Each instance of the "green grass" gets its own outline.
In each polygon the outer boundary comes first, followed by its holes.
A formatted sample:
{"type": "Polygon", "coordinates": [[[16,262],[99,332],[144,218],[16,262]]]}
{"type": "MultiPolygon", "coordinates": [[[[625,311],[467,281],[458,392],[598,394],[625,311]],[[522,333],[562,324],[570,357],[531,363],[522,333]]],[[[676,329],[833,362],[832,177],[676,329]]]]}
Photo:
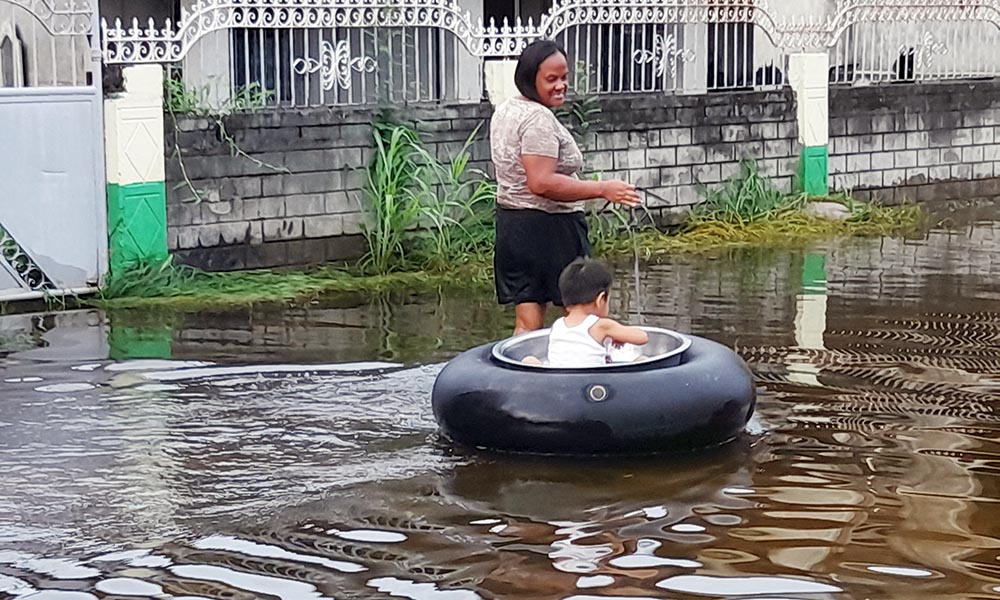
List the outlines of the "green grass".
{"type": "Polygon", "coordinates": [[[492,286],[491,272],[482,270],[481,265],[471,265],[453,272],[438,272],[416,271],[374,275],[360,274],[357,269],[325,267],[302,271],[255,270],[236,272],[210,273],[168,263],[159,266],[137,265],[117,276],[112,277],[99,295],[85,303],[104,308],[164,308],[176,310],[194,310],[206,308],[231,308],[267,304],[303,305],[324,294],[343,292],[380,292],[398,289],[427,290],[452,287],[475,288],[492,286]],[[127,287],[120,285],[121,280],[129,280],[127,287]]]}

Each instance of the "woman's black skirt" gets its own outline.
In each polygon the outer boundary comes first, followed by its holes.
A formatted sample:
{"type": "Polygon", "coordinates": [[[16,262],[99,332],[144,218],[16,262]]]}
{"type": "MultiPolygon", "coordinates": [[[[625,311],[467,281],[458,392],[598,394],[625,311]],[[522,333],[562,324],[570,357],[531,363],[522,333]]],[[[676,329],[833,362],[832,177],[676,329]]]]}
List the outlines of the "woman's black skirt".
{"type": "Polygon", "coordinates": [[[564,267],[577,258],[592,255],[592,249],[588,239],[588,227],[583,212],[561,213],[548,213],[540,210],[526,209],[510,209],[497,207],[496,240],[494,260],[496,293],[499,304],[537,303],[563,305],[558,287],[558,279],[564,267]]]}

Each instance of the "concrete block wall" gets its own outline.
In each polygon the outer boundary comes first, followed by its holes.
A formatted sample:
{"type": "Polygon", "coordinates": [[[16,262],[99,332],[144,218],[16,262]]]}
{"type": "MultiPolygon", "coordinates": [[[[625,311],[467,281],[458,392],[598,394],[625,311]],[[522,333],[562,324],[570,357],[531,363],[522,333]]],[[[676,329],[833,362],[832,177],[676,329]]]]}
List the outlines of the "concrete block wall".
{"type": "MultiPolygon", "coordinates": [[[[364,246],[360,235],[362,190],[372,153],[371,124],[377,115],[368,108],[322,109],[232,115],[222,119],[195,117],[167,118],[168,243],[177,260],[211,270],[222,270],[308,264],[359,256],[364,246]]],[[[747,93],[712,96],[646,96],[604,100],[603,113],[594,121],[584,143],[590,169],[606,178],[622,177],[647,191],[646,204],[667,221],[700,201],[696,183],[715,185],[738,172],[740,158],[752,156],[782,189],[789,190],[797,163],[794,101],[790,92],[747,93]]],[[[444,161],[457,152],[478,126],[480,135],[471,148],[472,166],[492,175],[487,134],[492,108],[487,104],[400,108],[382,116],[415,123],[427,148],[444,161]]]]}
{"type": "MultiPolygon", "coordinates": [[[[178,261],[211,270],[222,270],[310,264],[359,256],[364,245],[360,235],[362,191],[373,154],[371,125],[377,116],[372,109],[321,109],[229,115],[220,121],[213,117],[180,117],[166,120],[168,199],[168,244],[178,261]]],[[[490,106],[475,104],[411,109],[384,116],[415,121],[428,150],[441,157],[455,154],[478,125],[481,129],[480,140],[471,146],[472,167],[490,170],[487,130],[490,106]]]]}
{"type": "Polygon", "coordinates": [[[885,200],[921,202],[959,198],[1000,196],[1000,81],[990,80],[974,82],[903,84],[856,88],[836,88],[831,91],[831,117],[830,170],[832,187],[855,191],[858,196],[877,196],[885,200]]]}
{"type": "Polygon", "coordinates": [[[698,190],[698,182],[713,188],[738,173],[741,159],[754,158],[762,171],[783,191],[790,192],[798,164],[797,132],[794,100],[790,91],[765,93],[752,92],[697,96],[667,96],[656,94],[627,98],[610,98],[601,103],[603,110],[585,145],[588,167],[605,178],[618,177],[629,181],[645,192],[645,203],[665,220],[687,211],[702,200],[698,190]]]}

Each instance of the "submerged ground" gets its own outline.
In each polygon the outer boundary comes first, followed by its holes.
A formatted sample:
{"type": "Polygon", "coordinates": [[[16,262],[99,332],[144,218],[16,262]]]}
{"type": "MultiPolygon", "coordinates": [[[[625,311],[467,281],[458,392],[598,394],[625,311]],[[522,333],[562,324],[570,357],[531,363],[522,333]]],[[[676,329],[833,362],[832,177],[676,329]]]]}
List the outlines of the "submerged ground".
{"type": "Polygon", "coordinates": [[[579,461],[485,455],[451,447],[437,438],[428,398],[441,363],[465,348],[507,335],[512,320],[485,292],[338,296],[301,308],[182,314],[85,311],[0,318],[0,598],[69,599],[140,597],[207,598],[692,598],[719,597],[843,598],[1000,597],[1000,393],[1000,313],[998,297],[1000,210],[990,205],[963,209],[929,231],[906,239],[844,240],[804,251],[741,251],[714,257],[668,257],[655,264],[621,265],[615,291],[619,317],[710,337],[736,348],[755,372],[761,388],[757,414],[745,436],[723,449],[691,456],[579,461]]]}

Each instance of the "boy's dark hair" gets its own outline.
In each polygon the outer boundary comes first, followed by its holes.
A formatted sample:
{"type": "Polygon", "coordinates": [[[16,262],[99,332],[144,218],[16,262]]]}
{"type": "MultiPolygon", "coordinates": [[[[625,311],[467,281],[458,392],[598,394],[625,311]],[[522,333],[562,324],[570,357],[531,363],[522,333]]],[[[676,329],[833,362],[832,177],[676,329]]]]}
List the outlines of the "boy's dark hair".
{"type": "Polygon", "coordinates": [[[514,77],[515,85],[523,96],[537,102],[542,103],[536,87],[537,74],[541,64],[548,58],[557,53],[567,56],[565,50],[552,40],[538,40],[528,45],[522,52],[517,63],[514,77]]]}
{"type": "Polygon", "coordinates": [[[591,258],[578,258],[565,267],[560,276],[558,282],[563,304],[567,306],[582,305],[591,303],[603,292],[609,292],[613,280],[611,271],[601,262],[591,258]]]}

